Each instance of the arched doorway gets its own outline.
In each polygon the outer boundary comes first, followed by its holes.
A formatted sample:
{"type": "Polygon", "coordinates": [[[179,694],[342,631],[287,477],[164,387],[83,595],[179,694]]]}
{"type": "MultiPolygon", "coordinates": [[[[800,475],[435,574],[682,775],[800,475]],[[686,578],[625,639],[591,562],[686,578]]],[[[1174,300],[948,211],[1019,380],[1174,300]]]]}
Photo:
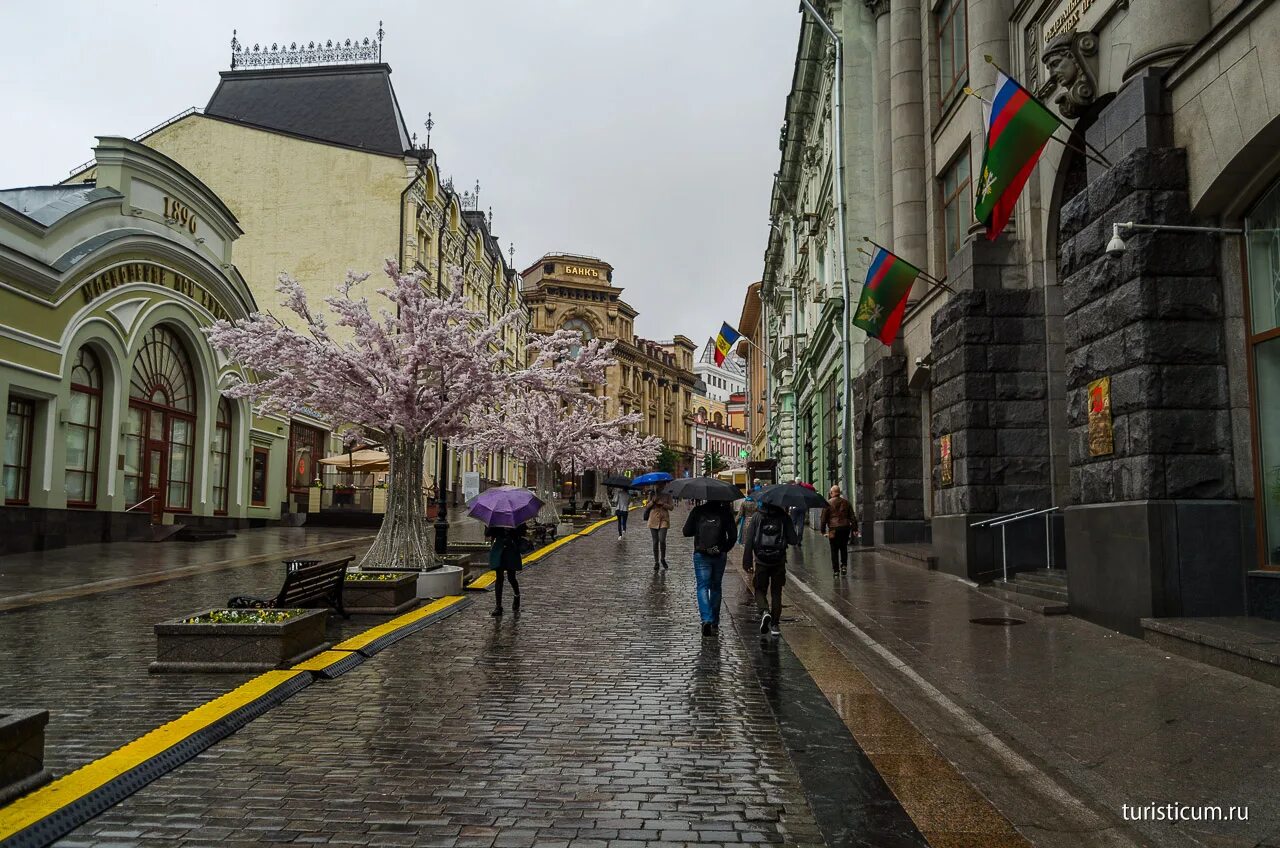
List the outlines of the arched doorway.
{"type": "Polygon", "coordinates": [[[191,511],[196,411],[196,386],[190,359],[176,335],[161,325],[147,331],[134,362],[130,378],[129,401],[125,439],[125,495],[129,507],[146,503],[155,523],[161,523],[165,512],[184,513],[191,511]]]}

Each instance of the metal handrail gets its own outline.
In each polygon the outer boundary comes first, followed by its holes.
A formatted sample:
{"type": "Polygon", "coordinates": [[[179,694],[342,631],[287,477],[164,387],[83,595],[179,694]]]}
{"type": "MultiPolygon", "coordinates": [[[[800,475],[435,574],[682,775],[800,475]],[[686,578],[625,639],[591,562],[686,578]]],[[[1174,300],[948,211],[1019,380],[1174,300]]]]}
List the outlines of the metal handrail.
{"type": "Polygon", "coordinates": [[[1006,583],[1008,579],[1007,560],[1007,548],[1006,525],[1041,515],[1045,515],[1046,569],[1052,569],[1052,543],[1049,520],[1049,515],[1059,510],[1058,505],[1047,508],[1038,510],[1032,509],[1024,510],[970,525],[972,527],[981,525],[990,528],[999,527],[1001,534],[1002,560],[1002,578],[1006,583]]]}
{"type": "Polygon", "coordinates": [[[146,499],[131,506],[125,509],[126,512],[131,511],[140,507],[153,500],[158,496],[152,495],[146,499]]]}
{"type": "Polygon", "coordinates": [[[1011,518],[1015,516],[1020,516],[1032,512],[1034,508],[1029,508],[979,521],[968,525],[972,527],[986,526],[994,522],[999,522],[1003,520],[1011,518]]]}

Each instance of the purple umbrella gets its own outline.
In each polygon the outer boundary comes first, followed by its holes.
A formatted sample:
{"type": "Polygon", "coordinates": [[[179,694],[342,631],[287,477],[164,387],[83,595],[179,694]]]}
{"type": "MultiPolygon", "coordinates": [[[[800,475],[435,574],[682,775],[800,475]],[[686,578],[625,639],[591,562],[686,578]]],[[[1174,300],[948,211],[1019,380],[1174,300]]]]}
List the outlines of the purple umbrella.
{"type": "Polygon", "coordinates": [[[488,489],[477,496],[468,508],[468,515],[478,519],[489,526],[513,528],[535,517],[543,505],[542,501],[526,489],[514,487],[499,487],[488,489]]]}

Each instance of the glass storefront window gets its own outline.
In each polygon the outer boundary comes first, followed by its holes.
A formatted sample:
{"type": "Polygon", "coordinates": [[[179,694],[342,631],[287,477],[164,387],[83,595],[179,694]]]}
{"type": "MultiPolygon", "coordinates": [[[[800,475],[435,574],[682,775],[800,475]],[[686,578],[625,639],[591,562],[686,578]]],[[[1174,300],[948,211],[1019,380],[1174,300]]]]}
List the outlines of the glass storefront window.
{"type": "Polygon", "coordinates": [[[192,454],[191,447],[193,442],[192,435],[194,427],[189,420],[174,417],[171,421],[171,433],[169,443],[167,492],[165,506],[171,509],[186,509],[190,507],[192,454]]]}
{"type": "Polygon", "coordinates": [[[65,489],[68,506],[92,507],[96,501],[96,488],[102,389],[101,370],[93,353],[83,346],[78,353],[76,365],[72,367],[70,402],[64,435],[65,453],[65,489]]]}
{"type": "Polygon", "coordinates": [[[1266,194],[1246,219],[1246,231],[1252,332],[1256,334],[1266,332],[1280,326],[1280,185],[1276,185],[1266,194]]]}
{"type": "Polygon", "coordinates": [[[144,410],[134,407],[129,407],[125,435],[123,440],[124,454],[124,484],[126,504],[131,505],[138,503],[140,499],[140,482],[142,471],[142,445],[146,414],[144,410]]]}
{"type": "Polygon", "coordinates": [[[24,504],[28,503],[32,458],[32,446],[35,411],[35,404],[31,400],[11,397],[8,402],[3,475],[6,504],[24,504]]]}
{"type": "Polygon", "coordinates": [[[1273,339],[1255,346],[1256,409],[1259,425],[1257,433],[1260,465],[1257,496],[1264,505],[1265,530],[1268,542],[1267,563],[1280,566],[1280,339],[1273,339]]]}
{"type": "Polygon", "coordinates": [[[229,403],[224,398],[218,405],[214,442],[211,453],[211,470],[213,477],[214,512],[226,513],[228,509],[228,502],[230,467],[229,461],[231,416],[229,403]]]}

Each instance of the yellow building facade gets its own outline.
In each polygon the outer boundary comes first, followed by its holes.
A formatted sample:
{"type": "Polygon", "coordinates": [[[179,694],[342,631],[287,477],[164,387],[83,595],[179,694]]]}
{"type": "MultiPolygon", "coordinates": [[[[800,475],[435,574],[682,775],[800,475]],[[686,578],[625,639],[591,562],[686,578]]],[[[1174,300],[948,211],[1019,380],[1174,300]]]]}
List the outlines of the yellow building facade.
{"type": "MultiPolygon", "coordinates": [[[[337,65],[240,68],[222,72],[218,86],[204,109],[192,109],[139,137],[142,143],[182,164],[212,188],[236,214],[244,233],[237,245],[237,265],[261,307],[296,325],[297,317],[278,307],[277,277],[285,271],[299,280],[314,304],[331,294],[349,270],[371,273],[373,285],[389,258],[406,268],[424,270],[442,291],[449,283],[449,267],[461,268],[468,304],[493,322],[512,309],[521,310],[518,275],[508,264],[484,214],[478,210],[478,191],[461,193],[441,179],[436,154],[410,137],[391,85],[389,65],[378,62],[337,65]]],[[[312,483],[326,474],[316,460],[340,449],[330,423],[302,414],[290,422],[290,457],[285,473],[289,512],[304,512],[317,507],[312,483]]],[[[524,464],[501,455],[481,461],[468,454],[450,455],[444,470],[439,449],[432,451],[424,484],[430,490],[460,491],[463,473],[474,472],[490,484],[523,482],[524,464]]],[[[528,322],[524,311],[503,339],[513,368],[524,364],[528,322]]],[[[74,172],[69,184],[94,178],[93,166],[74,172]]]]}
{"type": "Polygon", "coordinates": [[[693,466],[692,413],[696,378],[693,372],[695,344],[681,334],[666,342],[651,341],[634,335],[634,322],[638,312],[621,298],[622,288],[613,285],[613,266],[598,258],[567,254],[547,254],[524,271],[522,293],[529,315],[532,332],[546,334],[565,328],[580,332],[584,338],[614,341],[617,364],[607,370],[606,383],[596,389],[605,398],[607,415],[614,416],[636,412],[642,416],[637,429],[644,434],[660,436],[679,456],[678,471],[690,470],[693,466]]]}

